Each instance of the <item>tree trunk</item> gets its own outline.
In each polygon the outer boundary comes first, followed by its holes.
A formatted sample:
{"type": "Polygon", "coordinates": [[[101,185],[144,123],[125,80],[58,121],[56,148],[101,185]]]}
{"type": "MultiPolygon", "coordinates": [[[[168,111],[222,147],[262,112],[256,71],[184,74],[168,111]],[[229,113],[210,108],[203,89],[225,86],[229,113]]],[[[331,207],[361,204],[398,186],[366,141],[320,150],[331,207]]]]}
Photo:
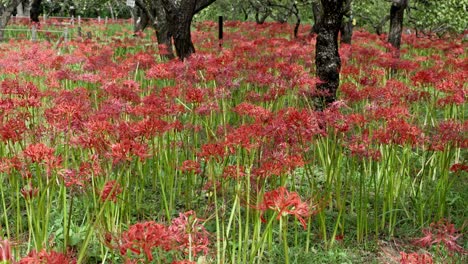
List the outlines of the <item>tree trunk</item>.
{"type": "Polygon", "coordinates": [[[353,25],[352,10],[351,6],[352,0],[346,0],[344,5],[343,12],[343,19],[342,24],[340,30],[340,36],[341,34],[340,42],[342,43],[351,44],[353,31],[353,25]]]}
{"type": "Polygon", "coordinates": [[[347,44],[351,44],[353,31],[353,24],[351,19],[346,19],[348,20],[343,21],[340,29],[341,37],[340,42],[343,43],[347,44]]]}
{"type": "Polygon", "coordinates": [[[0,41],[3,41],[3,29],[5,29],[11,16],[11,15],[18,5],[19,4],[19,0],[12,0],[7,6],[3,6],[3,4],[0,4],[0,41]]]}
{"type": "Polygon", "coordinates": [[[191,23],[194,15],[216,0],[161,0],[163,6],[166,13],[166,21],[170,32],[174,41],[174,45],[176,50],[176,53],[180,60],[183,60],[191,55],[195,50],[191,37],[191,23]]]}
{"type": "MultiPolygon", "coordinates": [[[[399,58],[400,56],[401,37],[403,28],[404,11],[408,5],[409,0],[392,0],[394,1],[391,7],[390,12],[390,26],[388,38],[388,42],[391,44],[394,49],[392,52],[393,58],[399,58]]],[[[397,69],[393,66],[391,70],[391,75],[396,74],[397,69]]]]}
{"type": "Polygon", "coordinates": [[[148,26],[149,22],[149,18],[146,12],[140,8],[137,8],[138,12],[137,10],[135,17],[134,15],[134,32],[144,31],[147,26],[148,26]]]}
{"type": "Polygon", "coordinates": [[[172,35],[168,24],[167,15],[165,9],[161,7],[161,0],[156,0],[158,8],[155,9],[156,16],[155,17],[155,22],[153,26],[155,30],[159,48],[160,55],[164,58],[169,60],[174,59],[174,56],[172,40],[172,35]]]}
{"type": "Polygon", "coordinates": [[[33,0],[33,2],[31,4],[30,17],[32,22],[39,23],[39,19],[41,4],[41,0],[33,0]]]}
{"type": "Polygon", "coordinates": [[[316,0],[312,2],[312,9],[314,20],[314,24],[311,30],[310,34],[318,34],[318,26],[323,15],[323,12],[322,5],[319,0],[316,0]]]}
{"type": "Polygon", "coordinates": [[[390,10],[390,26],[388,38],[388,42],[397,50],[400,49],[403,26],[404,11],[408,5],[409,0],[394,0],[390,10]]]}
{"type": "Polygon", "coordinates": [[[316,53],[315,57],[317,77],[323,82],[317,85],[318,90],[322,93],[323,101],[323,105],[319,106],[323,108],[327,106],[331,103],[336,100],[336,94],[339,84],[339,75],[341,64],[341,62],[338,51],[338,36],[343,16],[342,9],[344,0],[321,0],[323,11],[323,16],[318,25],[318,34],[316,44],[316,53]]]}

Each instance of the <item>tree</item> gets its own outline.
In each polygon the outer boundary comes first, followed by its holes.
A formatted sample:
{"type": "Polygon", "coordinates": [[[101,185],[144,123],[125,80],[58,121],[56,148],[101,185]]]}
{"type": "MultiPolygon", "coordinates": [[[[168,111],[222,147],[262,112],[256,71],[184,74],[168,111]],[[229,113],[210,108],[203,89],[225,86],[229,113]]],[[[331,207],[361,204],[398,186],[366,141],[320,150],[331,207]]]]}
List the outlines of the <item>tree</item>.
{"type": "Polygon", "coordinates": [[[314,20],[314,24],[313,25],[310,33],[313,34],[318,34],[318,28],[319,22],[322,18],[323,13],[322,6],[320,0],[313,0],[311,6],[312,4],[312,11],[314,20]]]}
{"type": "Polygon", "coordinates": [[[30,12],[30,18],[32,22],[39,23],[39,19],[41,3],[41,0],[32,0],[30,12]]]}
{"type": "Polygon", "coordinates": [[[166,19],[169,31],[171,33],[174,43],[176,53],[180,60],[183,60],[191,55],[195,50],[191,37],[191,25],[194,15],[201,11],[216,0],[161,0],[162,5],[166,13],[166,19]]]}
{"type": "Polygon", "coordinates": [[[4,40],[3,39],[3,34],[4,30],[7,25],[12,14],[14,12],[20,1],[18,0],[4,0],[0,1],[0,41],[4,40]]]}
{"type": "Polygon", "coordinates": [[[321,81],[317,86],[318,90],[323,93],[323,106],[327,106],[336,99],[336,94],[339,84],[339,74],[341,66],[341,62],[338,51],[338,35],[340,30],[343,17],[343,4],[344,0],[321,0],[323,11],[323,17],[319,21],[318,27],[318,32],[316,44],[316,51],[315,58],[317,75],[321,81]]]}
{"type": "Polygon", "coordinates": [[[174,58],[173,50],[172,45],[172,34],[169,28],[166,11],[162,6],[161,0],[153,0],[147,1],[141,0],[137,0],[136,3],[137,7],[141,10],[140,24],[135,28],[136,31],[140,30],[144,30],[147,25],[151,24],[155,31],[160,51],[162,57],[170,60],[174,58]]]}
{"type": "Polygon", "coordinates": [[[340,30],[341,35],[340,42],[342,43],[351,44],[352,37],[353,31],[353,26],[352,5],[352,0],[345,0],[344,6],[342,11],[343,13],[343,19],[340,30]]]}
{"type": "Polygon", "coordinates": [[[396,49],[399,50],[401,43],[401,36],[403,28],[403,22],[405,9],[407,8],[409,0],[392,0],[392,4],[390,10],[390,26],[388,38],[388,42],[396,49]]]}

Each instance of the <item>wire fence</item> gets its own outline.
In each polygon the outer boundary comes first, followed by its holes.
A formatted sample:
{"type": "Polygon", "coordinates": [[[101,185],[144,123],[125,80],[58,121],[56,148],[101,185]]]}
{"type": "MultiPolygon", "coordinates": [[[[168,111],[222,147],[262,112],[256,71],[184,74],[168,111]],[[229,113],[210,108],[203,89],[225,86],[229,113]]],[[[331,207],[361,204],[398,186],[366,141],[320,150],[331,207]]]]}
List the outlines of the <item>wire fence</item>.
{"type": "Polygon", "coordinates": [[[120,25],[131,24],[133,23],[132,19],[110,19],[107,17],[103,18],[99,17],[95,18],[69,17],[53,17],[41,16],[38,24],[32,24],[29,16],[13,16],[7,28],[1,29],[3,32],[3,40],[22,39],[29,39],[33,41],[44,39],[48,41],[62,41],[66,42],[74,38],[79,37],[92,38],[92,31],[83,32],[83,28],[88,28],[94,25],[100,25],[104,26],[113,25],[120,25]]]}

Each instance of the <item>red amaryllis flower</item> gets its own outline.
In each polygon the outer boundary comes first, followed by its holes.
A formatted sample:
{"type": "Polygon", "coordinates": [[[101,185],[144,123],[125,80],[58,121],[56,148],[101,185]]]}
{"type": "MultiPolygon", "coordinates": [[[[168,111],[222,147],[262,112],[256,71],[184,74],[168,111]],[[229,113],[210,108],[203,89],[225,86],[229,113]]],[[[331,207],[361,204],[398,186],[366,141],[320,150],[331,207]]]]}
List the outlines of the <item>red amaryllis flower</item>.
{"type": "Polygon", "coordinates": [[[185,160],[182,164],[182,165],[179,169],[183,172],[193,172],[196,174],[202,173],[201,172],[201,168],[200,163],[194,160],[185,160]]]}
{"type": "Polygon", "coordinates": [[[121,185],[114,180],[112,180],[107,182],[106,182],[102,190],[101,195],[101,199],[103,202],[109,199],[111,201],[115,203],[116,201],[117,203],[117,195],[118,195],[122,192],[122,188],[121,185]]]}
{"type": "Polygon", "coordinates": [[[39,189],[37,187],[33,187],[31,183],[30,184],[23,187],[20,191],[25,200],[29,200],[37,196],[38,194],[39,189]]]}
{"type": "Polygon", "coordinates": [[[33,163],[39,163],[43,161],[50,160],[54,155],[54,149],[47,147],[45,144],[41,143],[36,143],[38,144],[32,144],[27,147],[24,151],[23,153],[25,157],[29,158],[33,163]]]}
{"type": "Polygon", "coordinates": [[[457,240],[463,235],[459,234],[454,225],[445,219],[441,219],[441,220],[435,223],[431,223],[429,228],[422,230],[424,237],[417,239],[413,243],[420,246],[427,247],[437,244],[437,245],[442,244],[450,251],[459,252],[464,252],[463,248],[457,244],[457,240]]]}
{"type": "Polygon", "coordinates": [[[424,254],[419,254],[415,252],[411,253],[408,254],[404,252],[400,252],[401,259],[400,260],[400,264],[432,264],[434,263],[432,257],[428,254],[422,253],[424,254]]]}
{"type": "Polygon", "coordinates": [[[157,223],[153,221],[147,221],[149,222],[138,223],[133,225],[129,227],[128,231],[124,232],[121,236],[121,243],[119,247],[121,255],[125,255],[128,250],[138,255],[144,253],[148,261],[152,261],[153,259],[152,251],[157,247],[161,247],[166,250],[171,250],[171,242],[170,235],[166,226],[157,223]]]}
{"type": "Polygon", "coordinates": [[[147,152],[147,146],[143,144],[136,142],[132,140],[125,139],[118,143],[111,145],[111,151],[110,155],[113,160],[114,165],[123,161],[132,161],[132,156],[138,156],[142,160],[146,159],[149,155],[147,152]]]}
{"type": "Polygon", "coordinates": [[[263,197],[263,202],[257,208],[262,211],[262,215],[268,209],[276,211],[279,213],[276,219],[280,219],[282,216],[289,215],[294,215],[301,223],[304,229],[306,229],[306,222],[304,218],[310,217],[313,214],[310,210],[309,206],[306,202],[302,202],[298,193],[294,192],[290,192],[284,187],[282,186],[277,189],[269,192],[266,192],[263,197]]]}
{"type": "Polygon", "coordinates": [[[60,253],[53,251],[48,252],[43,249],[41,252],[33,251],[19,261],[18,264],[41,264],[45,263],[50,264],[62,264],[66,263],[71,264],[76,264],[76,259],[60,253]]]}
{"type": "Polygon", "coordinates": [[[180,213],[178,217],[172,220],[172,223],[169,229],[172,239],[174,239],[177,244],[177,248],[183,252],[188,255],[190,249],[195,257],[197,253],[202,252],[206,255],[208,253],[209,239],[209,233],[201,223],[201,219],[197,218],[195,211],[189,211],[184,213],[180,213]]]}
{"type": "Polygon", "coordinates": [[[11,243],[6,239],[2,241],[0,241],[0,262],[6,262],[13,261],[13,259],[11,249],[11,243]]]}

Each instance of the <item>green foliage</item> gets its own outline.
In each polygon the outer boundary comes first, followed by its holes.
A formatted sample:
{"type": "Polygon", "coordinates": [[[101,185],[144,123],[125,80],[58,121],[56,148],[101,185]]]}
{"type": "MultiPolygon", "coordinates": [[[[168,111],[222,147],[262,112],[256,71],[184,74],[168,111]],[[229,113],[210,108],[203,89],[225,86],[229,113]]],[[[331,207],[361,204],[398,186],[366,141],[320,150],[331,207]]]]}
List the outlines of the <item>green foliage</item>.
{"type": "Polygon", "coordinates": [[[468,28],[468,19],[466,15],[468,11],[468,0],[446,0],[442,1],[430,0],[421,0],[414,3],[410,13],[411,21],[418,29],[424,30],[439,31],[462,32],[468,28]]]}

